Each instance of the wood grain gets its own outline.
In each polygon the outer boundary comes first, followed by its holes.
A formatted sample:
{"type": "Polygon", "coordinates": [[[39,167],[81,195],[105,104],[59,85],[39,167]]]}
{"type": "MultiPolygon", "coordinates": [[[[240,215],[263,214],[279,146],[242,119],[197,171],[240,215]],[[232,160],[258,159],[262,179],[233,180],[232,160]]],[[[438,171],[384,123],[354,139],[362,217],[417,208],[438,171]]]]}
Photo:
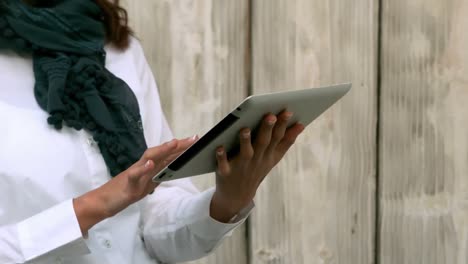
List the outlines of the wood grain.
{"type": "Polygon", "coordinates": [[[468,24],[468,1],[464,0],[439,1],[433,0],[425,1],[421,0],[413,1],[394,0],[383,1],[382,48],[382,69],[380,161],[380,208],[380,263],[468,263],[468,70],[468,36],[466,32],[468,24]]]}
{"type": "Polygon", "coordinates": [[[308,127],[286,158],[268,178],[257,195],[257,207],[253,214],[250,229],[252,263],[357,263],[374,263],[375,200],[376,118],[377,35],[378,1],[370,0],[343,1],[297,0],[253,0],[253,93],[298,89],[344,82],[353,82],[352,92],[308,127]]]}
{"type": "MultiPolygon", "coordinates": [[[[127,0],[131,22],[143,44],[146,54],[155,74],[159,88],[163,107],[175,136],[180,138],[196,134],[202,135],[236,105],[247,95],[246,56],[248,44],[248,0],[171,0],[144,0],[133,1],[127,0]]],[[[244,224],[211,256],[192,263],[213,263],[240,264],[247,263],[245,229],[244,224]]],[[[214,175],[203,175],[194,180],[202,190],[214,185],[214,175]]]]}

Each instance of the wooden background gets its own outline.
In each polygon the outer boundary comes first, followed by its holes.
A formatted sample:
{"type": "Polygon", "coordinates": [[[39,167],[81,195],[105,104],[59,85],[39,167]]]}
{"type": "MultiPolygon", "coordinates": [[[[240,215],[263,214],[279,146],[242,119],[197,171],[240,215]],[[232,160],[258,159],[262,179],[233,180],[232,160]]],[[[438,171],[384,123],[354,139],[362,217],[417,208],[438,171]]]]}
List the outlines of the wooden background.
{"type": "MultiPolygon", "coordinates": [[[[276,264],[319,263],[468,263],[468,34],[468,0],[353,0],[126,0],[132,25],[141,41],[156,77],[164,109],[175,135],[179,138],[197,133],[201,135],[246,96],[265,92],[296,89],[345,82],[353,82],[352,92],[313,123],[280,165],[271,173],[256,197],[257,206],[247,223],[243,226],[211,256],[191,263],[218,263],[235,264],[258,263],[276,264]]],[[[214,184],[213,174],[193,178],[202,190],[214,184]]]]}

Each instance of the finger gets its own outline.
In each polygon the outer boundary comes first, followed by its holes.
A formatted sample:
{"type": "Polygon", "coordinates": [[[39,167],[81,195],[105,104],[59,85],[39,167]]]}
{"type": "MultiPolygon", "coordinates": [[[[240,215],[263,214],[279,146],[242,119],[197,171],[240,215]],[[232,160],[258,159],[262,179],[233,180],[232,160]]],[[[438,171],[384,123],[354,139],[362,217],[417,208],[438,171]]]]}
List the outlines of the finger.
{"type": "Polygon", "coordinates": [[[178,145],[176,151],[184,151],[191,146],[199,139],[198,135],[194,135],[193,137],[189,137],[185,139],[181,140],[179,140],[178,145]]]}
{"type": "Polygon", "coordinates": [[[148,160],[152,160],[158,163],[165,159],[167,156],[177,151],[178,144],[179,140],[175,139],[172,140],[161,145],[156,147],[148,148],[143,155],[142,159],[142,162],[146,162],[148,160]]]}
{"type": "Polygon", "coordinates": [[[155,165],[153,160],[147,160],[143,165],[135,163],[134,165],[125,171],[130,186],[134,186],[136,188],[141,188],[138,186],[144,186],[144,194],[148,194],[154,192],[154,189],[160,184],[152,182],[152,177],[154,173],[155,165]]]}
{"type": "MultiPolygon", "coordinates": [[[[172,146],[169,146],[169,150],[164,158],[161,153],[157,152],[158,148],[163,147],[165,144],[159,147],[153,148],[146,150],[150,153],[145,154],[143,159],[152,160],[155,164],[152,173],[149,174],[148,179],[152,179],[155,174],[163,169],[168,165],[181,154],[189,147],[198,140],[198,135],[181,140],[177,140],[176,139],[177,143],[176,147],[172,146]]],[[[172,142],[167,142],[170,144],[172,142]]]]}
{"type": "Polygon", "coordinates": [[[254,154],[254,150],[251,143],[251,132],[249,128],[245,128],[240,131],[240,136],[239,134],[240,140],[240,153],[239,157],[244,160],[251,160],[254,154]]]}
{"type": "MultiPolygon", "coordinates": [[[[139,178],[137,182],[134,182],[135,185],[138,185],[143,186],[145,194],[149,194],[153,193],[155,188],[159,185],[159,183],[153,182],[152,179],[155,175],[155,171],[159,171],[160,170],[156,164],[152,160],[148,160],[143,167],[145,169],[139,178]]],[[[140,169],[143,166],[139,166],[140,169]]]]}
{"type": "MultiPolygon", "coordinates": [[[[179,153],[186,150],[187,149],[192,145],[199,139],[198,136],[199,135],[194,135],[194,136],[186,138],[181,140],[177,140],[177,144],[175,148],[172,149],[171,153],[175,153],[179,153]]],[[[171,155],[173,154],[169,154],[171,155]]]]}
{"type": "Polygon", "coordinates": [[[275,124],[277,120],[276,116],[272,114],[268,114],[263,120],[255,140],[254,147],[254,155],[259,158],[262,157],[264,152],[269,145],[271,140],[272,131],[275,124]]]}
{"type": "Polygon", "coordinates": [[[165,161],[168,163],[172,162],[173,161],[183,153],[185,151],[179,151],[181,152],[174,153],[168,156],[165,161]]]}
{"type": "Polygon", "coordinates": [[[268,153],[272,153],[276,148],[276,147],[283,138],[285,134],[287,127],[287,125],[293,114],[292,112],[287,111],[283,111],[282,113],[278,115],[278,120],[273,130],[271,138],[271,141],[266,152],[268,153]]]}
{"type": "Polygon", "coordinates": [[[173,161],[181,155],[185,150],[181,150],[183,151],[180,151],[176,153],[174,153],[168,156],[162,163],[165,163],[161,165],[163,165],[163,167],[164,167],[171,163],[173,161]]]}
{"type": "Polygon", "coordinates": [[[276,148],[276,152],[281,160],[284,155],[295,142],[299,134],[301,134],[304,130],[305,129],[304,125],[298,123],[291,127],[287,129],[283,138],[279,143],[276,148]]]}
{"type": "Polygon", "coordinates": [[[195,135],[195,136],[184,139],[185,140],[180,140],[176,149],[170,154],[161,162],[164,167],[170,163],[174,160],[184,152],[199,139],[197,135],[195,135]]]}
{"type": "MultiPolygon", "coordinates": [[[[198,140],[198,136],[196,134],[195,136],[182,140],[178,140],[174,139],[160,146],[147,149],[144,154],[141,160],[135,164],[135,167],[141,167],[141,164],[146,162],[151,161],[152,165],[152,169],[144,175],[136,176],[132,176],[132,181],[137,183],[143,180],[146,181],[149,189],[153,189],[156,188],[157,184],[152,182],[152,178],[153,178],[155,174],[163,169],[171,162],[176,158],[192,144],[198,140]]],[[[153,190],[149,190],[149,192],[153,190]]]]}
{"type": "Polygon", "coordinates": [[[142,162],[145,162],[150,159],[156,162],[156,163],[160,163],[164,161],[168,156],[185,150],[193,144],[198,140],[198,136],[196,134],[195,136],[181,140],[174,139],[161,145],[156,147],[148,148],[143,155],[142,162]]]}
{"type": "Polygon", "coordinates": [[[147,160],[143,165],[133,166],[129,168],[126,172],[128,176],[128,179],[131,184],[138,184],[142,178],[143,178],[154,169],[155,165],[153,161],[151,160],[147,160]]]}
{"type": "Polygon", "coordinates": [[[223,147],[219,147],[216,151],[217,166],[218,171],[216,172],[222,176],[226,176],[230,174],[230,166],[229,162],[227,158],[226,152],[223,147]]]}

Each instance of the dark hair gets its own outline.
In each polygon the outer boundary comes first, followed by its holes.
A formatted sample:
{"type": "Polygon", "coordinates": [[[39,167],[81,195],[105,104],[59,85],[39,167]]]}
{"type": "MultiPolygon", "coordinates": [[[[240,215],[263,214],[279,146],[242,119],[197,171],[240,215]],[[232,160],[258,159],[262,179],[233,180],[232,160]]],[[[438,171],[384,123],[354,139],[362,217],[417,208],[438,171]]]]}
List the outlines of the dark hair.
{"type": "Polygon", "coordinates": [[[133,33],[131,29],[128,24],[128,14],[126,10],[120,5],[120,0],[95,0],[98,5],[100,6],[103,11],[104,15],[104,21],[106,26],[107,34],[107,41],[112,43],[117,47],[123,49],[127,48],[129,44],[129,38],[133,33]]]}
{"type": "MultiPolygon", "coordinates": [[[[133,33],[131,29],[128,25],[128,16],[127,12],[120,4],[120,0],[94,0],[101,8],[103,12],[104,20],[106,28],[107,36],[107,41],[113,44],[117,47],[121,49],[127,48],[129,44],[129,38],[133,33]]],[[[22,0],[25,2],[34,6],[42,6],[50,4],[52,2],[49,0],[22,0]]]]}

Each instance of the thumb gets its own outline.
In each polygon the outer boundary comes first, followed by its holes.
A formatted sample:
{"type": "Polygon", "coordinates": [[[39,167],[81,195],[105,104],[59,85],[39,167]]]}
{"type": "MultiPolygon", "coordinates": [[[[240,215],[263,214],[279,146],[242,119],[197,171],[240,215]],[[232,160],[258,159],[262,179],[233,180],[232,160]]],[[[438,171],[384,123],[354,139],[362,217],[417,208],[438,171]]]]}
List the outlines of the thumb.
{"type": "Polygon", "coordinates": [[[137,184],[147,173],[151,172],[154,168],[154,163],[152,160],[148,160],[142,165],[137,163],[137,165],[133,167],[128,170],[128,176],[129,182],[133,184],[137,184]]]}

